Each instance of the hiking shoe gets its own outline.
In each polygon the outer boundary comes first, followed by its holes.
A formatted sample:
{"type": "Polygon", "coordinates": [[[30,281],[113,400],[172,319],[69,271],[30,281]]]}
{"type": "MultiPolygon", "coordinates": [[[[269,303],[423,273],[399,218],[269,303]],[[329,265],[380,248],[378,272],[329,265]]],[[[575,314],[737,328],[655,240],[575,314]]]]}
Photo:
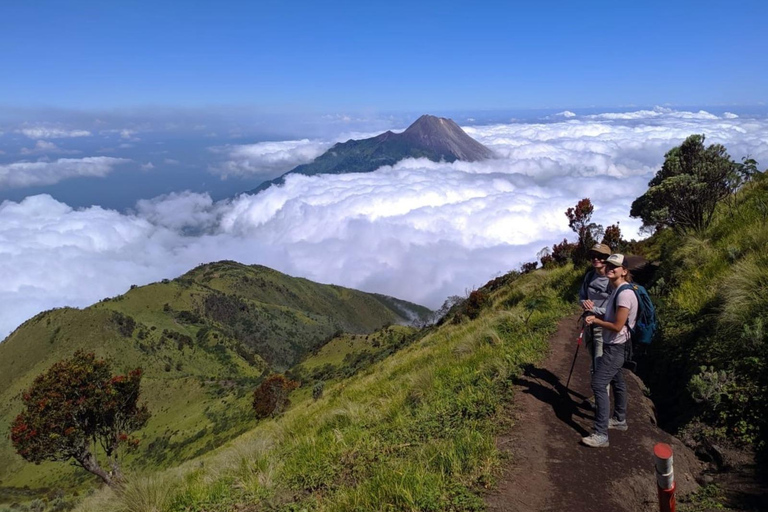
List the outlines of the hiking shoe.
{"type": "Polygon", "coordinates": [[[613,418],[610,418],[609,421],[608,427],[609,429],[613,429],[621,431],[627,431],[628,429],[628,425],[626,421],[627,420],[621,421],[619,421],[613,418]]]}
{"type": "Polygon", "coordinates": [[[609,447],[608,435],[595,433],[588,436],[582,438],[581,442],[587,446],[596,448],[609,447]]]}

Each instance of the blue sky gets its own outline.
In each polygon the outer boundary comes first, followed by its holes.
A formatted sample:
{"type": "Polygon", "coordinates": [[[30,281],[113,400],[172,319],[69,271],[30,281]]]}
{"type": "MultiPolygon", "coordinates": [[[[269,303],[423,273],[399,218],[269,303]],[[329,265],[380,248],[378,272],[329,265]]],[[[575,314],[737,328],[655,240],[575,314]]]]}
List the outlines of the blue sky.
{"type": "Polygon", "coordinates": [[[768,13],[767,2],[599,2],[340,2],[252,1],[246,2],[4,1],[0,7],[0,105],[7,107],[49,107],[101,109],[147,106],[199,107],[221,105],[250,105],[279,112],[400,110],[612,107],[634,105],[753,105],[768,102],[768,45],[763,23],[768,13]]]}
{"type": "Polygon", "coordinates": [[[709,142],[724,144],[734,159],[752,155],[763,169],[768,161],[768,41],[764,28],[768,2],[399,2],[294,2],[32,1],[0,0],[0,262],[0,338],[37,312],[54,307],[83,307],[141,284],[178,276],[201,263],[225,259],[266,265],[288,274],[399,297],[433,307],[533,258],[542,249],[573,235],[563,212],[586,195],[596,206],[594,220],[606,226],[618,222],[627,238],[637,237],[638,220],[629,217],[630,203],[643,192],[668,151],[693,133],[705,133],[709,142]],[[497,155],[488,161],[444,163],[411,158],[371,173],[291,178],[257,195],[242,193],[316,157],[337,142],[404,128],[424,113],[450,117],[497,155]]]}

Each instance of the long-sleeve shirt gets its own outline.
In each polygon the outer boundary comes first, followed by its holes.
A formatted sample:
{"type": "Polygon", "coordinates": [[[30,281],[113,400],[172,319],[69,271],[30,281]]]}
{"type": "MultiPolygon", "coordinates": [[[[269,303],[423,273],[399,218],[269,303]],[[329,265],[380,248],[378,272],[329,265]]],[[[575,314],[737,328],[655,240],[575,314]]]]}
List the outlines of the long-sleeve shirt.
{"type": "Polygon", "coordinates": [[[605,307],[608,299],[613,292],[608,277],[599,275],[596,271],[592,270],[585,276],[579,291],[579,301],[590,300],[595,304],[591,311],[597,315],[601,315],[605,314],[605,307]]]}

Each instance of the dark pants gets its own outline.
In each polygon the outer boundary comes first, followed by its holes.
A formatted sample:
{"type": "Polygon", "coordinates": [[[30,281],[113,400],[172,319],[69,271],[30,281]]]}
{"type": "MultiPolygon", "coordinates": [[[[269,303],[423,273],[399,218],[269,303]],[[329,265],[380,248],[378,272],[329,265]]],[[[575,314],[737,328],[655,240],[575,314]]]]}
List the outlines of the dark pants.
{"type": "Polygon", "coordinates": [[[589,352],[591,358],[590,365],[590,374],[594,373],[600,358],[602,357],[603,349],[603,343],[602,336],[603,332],[602,328],[593,324],[584,328],[585,345],[589,352]]]}
{"type": "Polygon", "coordinates": [[[592,380],[591,386],[595,397],[596,410],[595,415],[595,433],[607,435],[610,412],[610,401],[607,388],[609,383],[614,387],[614,418],[619,421],[624,421],[626,417],[627,398],[626,387],[622,372],[625,348],[623,344],[612,345],[604,344],[602,357],[598,361],[592,380]]]}

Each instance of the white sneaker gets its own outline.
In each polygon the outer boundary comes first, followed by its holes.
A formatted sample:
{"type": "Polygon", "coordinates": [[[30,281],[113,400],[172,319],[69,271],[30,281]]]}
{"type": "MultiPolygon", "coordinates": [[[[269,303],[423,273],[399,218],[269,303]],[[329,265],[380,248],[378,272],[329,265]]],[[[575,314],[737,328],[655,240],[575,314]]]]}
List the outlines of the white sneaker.
{"type": "Polygon", "coordinates": [[[593,433],[589,436],[581,438],[582,443],[587,446],[596,448],[609,447],[609,443],[608,436],[604,434],[593,433]]]}
{"type": "Polygon", "coordinates": [[[609,421],[608,427],[609,429],[613,429],[621,431],[627,431],[628,429],[628,425],[626,421],[627,420],[621,421],[619,421],[613,418],[610,418],[609,421]]]}

